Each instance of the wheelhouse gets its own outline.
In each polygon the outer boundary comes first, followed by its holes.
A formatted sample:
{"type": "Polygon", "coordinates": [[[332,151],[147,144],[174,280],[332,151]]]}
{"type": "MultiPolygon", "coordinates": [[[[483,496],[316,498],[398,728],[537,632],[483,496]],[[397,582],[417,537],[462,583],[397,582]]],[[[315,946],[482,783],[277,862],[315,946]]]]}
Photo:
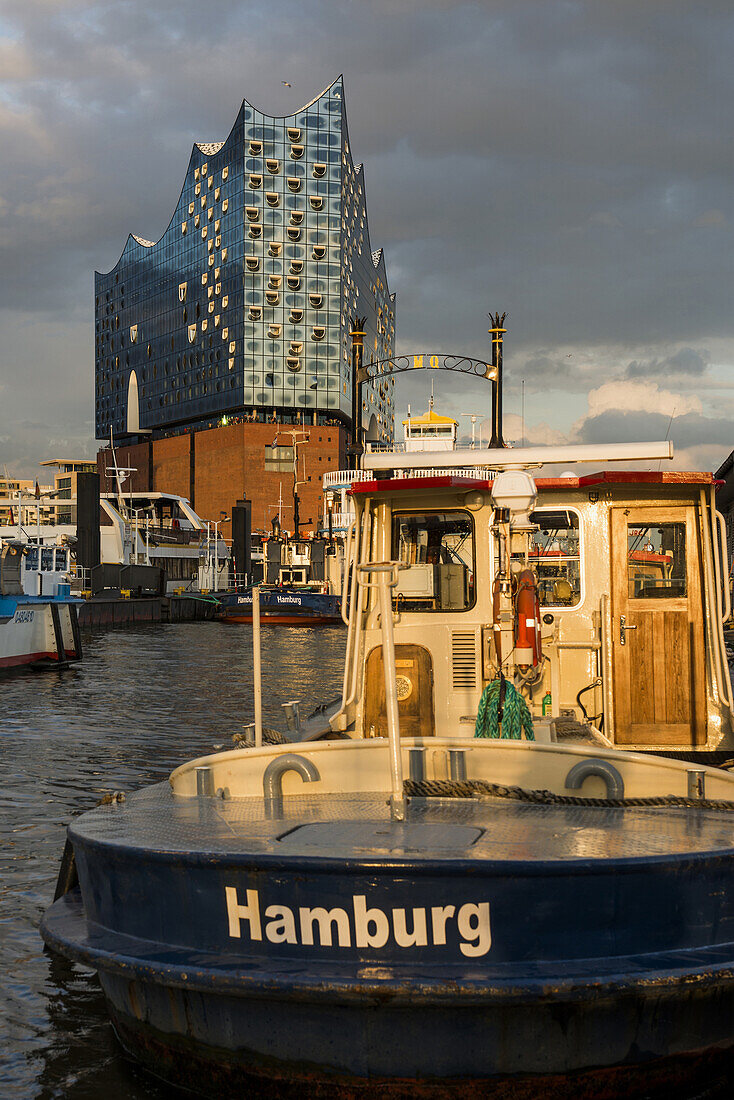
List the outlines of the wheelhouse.
{"type": "Polygon", "coordinates": [[[723,524],[715,506],[715,485],[711,473],[605,471],[588,475],[532,478],[525,472],[507,470],[492,477],[406,476],[356,481],[351,492],[357,514],[349,538],[350,596],[343,601],[349,628],[342,705],[331,727],[353,738],[387,736],[380,614],[376,591],[361,577],[360,568],[368,562],[394,562],[392,600],[397,694],[401,736],[473,736],[481,693],[501,672],[526,698],[539,740],[581,736],[614,747],[692,755],[728,751],[733,747],[731,687],[721,625],[730,612],[724,571],[723,524]],[[518,484],[518,477],[530,484],[529,511],[515,514],[498,487],[518,484]],[[523,585],[533,586],[537,610],[526,615],[527,638],[517,636],[523,585]]]}

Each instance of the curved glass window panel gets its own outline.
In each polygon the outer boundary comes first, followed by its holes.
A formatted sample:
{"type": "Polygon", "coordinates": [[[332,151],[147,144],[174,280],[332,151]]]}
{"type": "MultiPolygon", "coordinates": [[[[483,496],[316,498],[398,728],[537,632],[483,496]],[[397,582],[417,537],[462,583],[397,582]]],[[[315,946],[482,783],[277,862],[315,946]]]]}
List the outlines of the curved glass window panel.
{"type": "Polygon", "coordinates": [[[393,591],[393,604],[396,610],[426,612],[465,611],[474,604],[474,587],[475,553],[473,520],[468,512],[399,513],[393,516],[392,531],[392,558],[402,563],[404,568],[399,571],[397,587],[393,591]]]}
{"type": "Polygon", "coordinates": [[[577,513],[569,509],[542,509],[531,513],[530,521],[538,526],[538,530],[532,533],[529,561],[537,576],[540,606],[558,606],[569,607],[577,605],[581,598],[581,567],[579,518],[577,513]]]}
{"type": "Polygon", "coordinates": [[[686,522],[670,522],[648,525],[628,524],[628,598],[633,599],[658,599],[687,597],[686,540],[686,522]]]}

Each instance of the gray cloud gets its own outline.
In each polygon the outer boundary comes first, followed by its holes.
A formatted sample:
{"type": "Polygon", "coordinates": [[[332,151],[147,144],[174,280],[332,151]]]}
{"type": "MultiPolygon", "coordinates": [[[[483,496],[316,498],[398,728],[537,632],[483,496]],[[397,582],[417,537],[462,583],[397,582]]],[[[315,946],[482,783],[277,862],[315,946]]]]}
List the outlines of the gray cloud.
{"type": "Polygon", "coordinates": [[[707,351],[698,351],[688,347],[684,347],[663,359],[654,358],[646,361],[634,360],[628,366],[625,373],[625,377],[635,379],[666,379],[680,375],[686,378],[699,378],[707,371],[709,364],[709,355],[707,351]]]}
{"type": "Polygon", "coordinates": [[[633,440],[639,442],[672,439],[676,449],[687,449],[704,443],[730,449],[734,446],[734,431],[730,418],[709,417],[692,413],[672,418],[656,413],[631,412],[618,410],[611,410],[594,417],[587,418],[580,427],[579,438],[582,442],[603,444],[633,440]]]}
{"type": "MultiPolygon", "coordinates": [[[[123,4],[5,0],[0,37],[0,432],[7,439],[0,460],[25,463],[30,452],[18,424],[25,419],[64,425],[62,436],[84,448],[92,412],[92,272],[113,267],[130,231],[157,240],[170,220],[193,142],[226,137],[243,96],[273,114],[296,110],[343,70],[353,150],[364,161],[372,243],[385,248],[391,288],[398,293],[398,346],[488,355],[485,315],[489,309],[509,310],[508,375],[534,389],[588,390],[606,378],[569,351],[628,345],[626,378],[704,375],[704,344],[734,337],[730,298],[734,265],[734,192],[728,136],[733,87],[734,13],[726,0],[649,0],[640,5],[582,0],[495,0],[491,3],[395,0],[273,0],[268,4],[218,0],[206,10],[189,0],[136,0],[123,4]],[[687,362],[667,350],[679,343],[691,349],[687,362]],[[644,344],[650,356],[629,358],[644,344]]],[[[425,385],[411,378],[404,393],[425,385]]]]}

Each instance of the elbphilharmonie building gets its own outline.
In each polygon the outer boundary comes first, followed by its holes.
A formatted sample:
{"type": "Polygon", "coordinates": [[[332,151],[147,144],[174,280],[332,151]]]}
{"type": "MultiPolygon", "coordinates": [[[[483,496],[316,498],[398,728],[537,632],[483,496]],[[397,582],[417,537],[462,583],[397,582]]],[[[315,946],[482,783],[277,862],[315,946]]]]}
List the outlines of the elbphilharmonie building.
{"type": "MultiPolygon", "coordinates": [[[[341,76],[308,105],[287,117],[267,116],[244,101],[226,141],[194,144],[180,197],[167,229],[156,243],[131,234],[115,267],[107,273],[95,275],[96,437],[133,440],[210,428],[234,418],[349,426],[352,410],[350,332],[355,317],[365,317],[365,359],[381,360],[394,354],[395,298],[390,294],[383,255],[370,244],[362,166],[353,164],[341,76]]],[[[391,439],[394,425],[393,380],[384,378],[363,388],[363,424],[372,439],[391,439]]]]}

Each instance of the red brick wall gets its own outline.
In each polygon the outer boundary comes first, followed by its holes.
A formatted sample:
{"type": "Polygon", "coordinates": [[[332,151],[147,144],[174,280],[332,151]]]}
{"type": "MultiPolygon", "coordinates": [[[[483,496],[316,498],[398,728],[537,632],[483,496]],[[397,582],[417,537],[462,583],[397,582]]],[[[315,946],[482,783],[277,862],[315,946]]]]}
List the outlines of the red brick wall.
{"type": "MultiPolygon", "coordinates": [[[[293,530],[293,475],[291,471],[281,473],[265,469],[266,450],[276,438],[280,446],[289,446],[293,438],[275,424],[245,423],[197,432],[195,447],[196,475],[195,508],[202,519],[219,520],[222,510],[229,516],[236,501],[246,496],[252,503],[252,527],[255,532],[270,530],[271,519],[278,513],[279,490],[283,498],[283,527],[288,530],[293,530]]],[[[346,464],[346,433],[340,428],[307,426],[297,432],[308,437],[308,443],[299,446],[299,480],[304,477],[304,461],[306,482],[299,486],[299,508],[302,533],[314,529],[323,512],[322,477],[325,470],[343,468],[346,464]]],[[[222,529],[226,537],[230,537],[230,525],[226,522],[222,529]]]]}
{"type": "MultiPolygon", "coordinates": [[[[257,431],[258,425],[235,424],[195,433],[195,509],[202,518],[211,521],[219,521],[221,512],[225,512],[229,518],[234,503],[245,495],[243,436],[244,429],[257,431]]],[[[222,529],[229,538],[229,523],[222,529]]]]}
{"type": "Polygon", "coordinates": [[[189,435],[182,435],[153,441],[153,490],[158,491],[170,492],[190,499],[190,461],[189,457],[190,441],[189,435]]]}

